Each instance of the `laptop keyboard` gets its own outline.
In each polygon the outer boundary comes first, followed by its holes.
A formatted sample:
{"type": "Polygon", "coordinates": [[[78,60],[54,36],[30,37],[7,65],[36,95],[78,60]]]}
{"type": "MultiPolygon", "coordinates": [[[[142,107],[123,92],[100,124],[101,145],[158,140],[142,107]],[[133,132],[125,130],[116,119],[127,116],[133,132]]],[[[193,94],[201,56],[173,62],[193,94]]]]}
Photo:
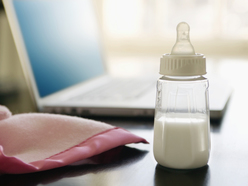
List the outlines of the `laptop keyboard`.
{"type": "Polygon", "coordinates": [[[154,80],[152,81],[147,81],[147,79],[118,79],[116,80],[112,80],[109,82],[95,89],[78,96],[72,99],[73,101],[88,100],[102,100],[100,101],[108,100],[112,100],[116,101],[123,100],[133,100],[138,98],[148,91],[149,89],[153,89],[155,88],[155,84],[154,80]]]}

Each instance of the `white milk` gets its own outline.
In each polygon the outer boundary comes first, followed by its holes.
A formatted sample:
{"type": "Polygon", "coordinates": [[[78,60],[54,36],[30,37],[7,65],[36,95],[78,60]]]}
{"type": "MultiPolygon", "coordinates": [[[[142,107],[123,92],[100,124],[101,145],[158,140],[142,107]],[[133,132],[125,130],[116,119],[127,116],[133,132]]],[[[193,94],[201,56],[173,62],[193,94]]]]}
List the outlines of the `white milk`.
{"type": "Polygon", "coordinates": [[[207,164],[209,157],[210,144],[209,131],[209,121],[205,115],[198,114],[194,114],[193,118],[185,117],[185,115],[177,115],[177,118],[172,117],[170,118],[164,116],[159,118],[160,119],[155,119],[154,128],[154,147],[153,147],[155,159],[160,165],[171,168],[184,169],[189,169],[201,167],[207,164]]]}

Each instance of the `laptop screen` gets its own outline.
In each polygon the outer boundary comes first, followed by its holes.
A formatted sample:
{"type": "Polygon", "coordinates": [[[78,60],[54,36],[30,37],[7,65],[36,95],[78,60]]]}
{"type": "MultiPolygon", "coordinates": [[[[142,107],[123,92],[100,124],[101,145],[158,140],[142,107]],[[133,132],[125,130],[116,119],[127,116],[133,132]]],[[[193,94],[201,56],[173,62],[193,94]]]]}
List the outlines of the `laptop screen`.
{"type": "Polygon", "coordinates": [[[93,8],[89,0],[13,0],[13,4],[22,34],[27,53],[40,97],[44,97],[68,87],[89,79],[100,75],[105,72],[101,54],[101,46],[99,46],[98,30],[93,8]]]}

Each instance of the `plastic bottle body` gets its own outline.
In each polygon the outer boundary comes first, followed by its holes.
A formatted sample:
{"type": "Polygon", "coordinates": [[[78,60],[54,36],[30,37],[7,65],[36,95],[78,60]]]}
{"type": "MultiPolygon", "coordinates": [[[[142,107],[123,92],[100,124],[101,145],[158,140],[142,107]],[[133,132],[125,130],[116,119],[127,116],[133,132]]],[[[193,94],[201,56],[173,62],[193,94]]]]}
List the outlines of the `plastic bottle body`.
{"type": "Polygon", "coordinates": [[[160,165],[171,168],[182,169],[190,169],[202,167],[207,164],[209,157],[210,149],[209,114],[208,91],[208,80],[202,76],[164,76],[157,81],[157,93],[155,114],[154,123],[154,147],[153,145],[154,156],[156,160],[160,165]]]}

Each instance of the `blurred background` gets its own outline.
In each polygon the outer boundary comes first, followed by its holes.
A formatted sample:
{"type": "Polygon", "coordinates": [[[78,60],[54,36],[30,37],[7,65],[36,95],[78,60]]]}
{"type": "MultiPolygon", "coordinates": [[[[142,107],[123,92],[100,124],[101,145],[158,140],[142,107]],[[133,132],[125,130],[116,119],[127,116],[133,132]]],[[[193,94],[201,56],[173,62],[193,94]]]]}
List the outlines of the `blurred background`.
{"type": "MultiPolygon", "coordinates": [[[[176,39],[176,27],[179,22],[184,21],[190,25],[190,35],[191,41],[197,53],[203,53],[207,58],[207,66],[209,74],[217,74],[226,79],[236,86],[238,86],[236,80],[241,78],[245,75],[248,68],[248,2],[241,0],[170,0],[93,0],[95,4],[96,12],[99,19],[100,30],[102,37],[106,60],[109,71],[114,75],[140,75],[158,73],[160,56],[165,53],[170,53],[176,39]],[[237,61],[241,66],[239,76],[233,79],[230,75],[236,69],[237,61]]],[[[0,18],[0,97],[2,98],[0,104],[5,104],[4,100],[8,99],[9,95],[14,94],[21,89],[25,90],[27,89],[14,43],[2,4],[1,3],[0,18]]],[[[30,110],[30,108],[24,108],[20,110],[13,107],[18,112],[25,112],[30,110]]],[[[24,95],[28,94],[27,91],[24,95]]]]}
{"type": "Polygon", "coordinates": [[[159,0],[105,0],[99,1],[95,0],[96,5],[105,45],[107,60],[112,64],[110,70],[114,73],[118,71],[120,75],[119,69],[126,69],[124,73],[134,74],[141,73],[158,72],[159,64],[159,59],[163,53],[170,53],[173,46],[176,40],[176,27],[179,22],[186,21],[190,26],[190,38],[196,52],[205,54],[208,64],[207,66],[209,75],[211,73],[230,78],[230,74],[235,70],[236,60],[243,64],[248,60],[248,2],[241,0],[175,0],[171,1],[159,0]],[[141,70],[139,65],[134,65],[138,63],[146,63],[141,70]],[[128,63],[131,63],[134,70],[128,69],[128,63]]]}
{"type": "Polygon", "coordinates": [[[237,55],[246,56],[248,44],[248,2],[241,0],[175,0],[171,1],[159,0],[103,0],[101,1],[96,1],[99,10],[100,20],[107,48],[112,53],[119,53],[124,51],[127,53],[138,53],[161,54],[166,52],[170,52],[171,48],[175,41],[176,34],[175,32],[177,24],[182,21],[187,22],[191,28],[191,40],[196,49],[196,51],[208,55],[237,55]]]}

